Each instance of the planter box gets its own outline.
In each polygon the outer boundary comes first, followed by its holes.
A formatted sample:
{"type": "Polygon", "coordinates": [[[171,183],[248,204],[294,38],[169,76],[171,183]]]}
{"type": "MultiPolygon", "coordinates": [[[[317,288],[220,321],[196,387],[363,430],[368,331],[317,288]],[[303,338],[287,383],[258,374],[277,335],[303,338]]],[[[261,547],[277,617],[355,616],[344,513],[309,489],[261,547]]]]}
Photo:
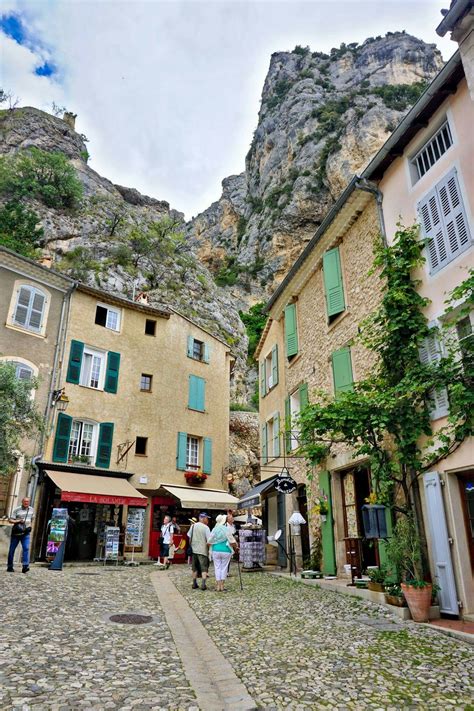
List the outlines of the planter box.
{"type": "Polygon", "coordinates": [[[304,578],[313,579],[322,579],[323,575],[322,572],[318,571],[306,570],[301,572],[301,578],[306,579],[304,578]]]}
{"type": "Polygon", "coordinates": [[[399,596],[391,595],[390,595],[386,593],[385,596],[385,601],[389,604],[398,607],[406,607],[406,602],[404,598],[399,596]]]}
{"type": "Polygon", "coordinates": [[[369,581],[365,580],[357,579],[353,582],[355,582],[355,586],[360,589],[367,589],[369,581]]]}
{"type": "Polygon", "coordinates": [[[368,583],[368,589],[375,592],[384,592],[385,588],[383,583],[373,582],[375,581],[371,581],[369,582],[368,583]]]}

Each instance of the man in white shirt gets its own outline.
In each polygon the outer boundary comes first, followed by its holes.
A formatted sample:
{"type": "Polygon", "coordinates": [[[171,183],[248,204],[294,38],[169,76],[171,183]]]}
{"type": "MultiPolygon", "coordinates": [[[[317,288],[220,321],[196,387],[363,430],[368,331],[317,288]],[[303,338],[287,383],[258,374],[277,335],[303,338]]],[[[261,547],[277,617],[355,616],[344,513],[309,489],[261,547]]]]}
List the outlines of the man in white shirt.
{"type": "Polygon", "coordinates": [[[34,509],[29,505],[31,500],[27,497],[22,498],[22,506],[14,509],[8,521],[13,524],[10,544],[8,556],[7,572],[14,572],[14,555],[17,547],[21,542],[22,550],[22,572],[26,574],[29,570],[29,559],[30,535],[32,524],[34,517],[34,509]]]}
{"type": "MultiPolygon", "coordinates": [[[[169,557],[169,552],[170,546],[173,542],[173,535],[175,531],[175,525],[169,515],[165,515],[161,529],[161,556],[163,559],[163,564],[167,570],[170,566],[169,557]]],[[[158,561],[158,565],[160,565],[160,558],[158,561]]]]}
{"type": "Polygon", "coordinates": [[[209,517],[207,513],[202,512],[199,516],[199,522],[192,525],[188,533],[189,538],[193,553],[192,558],[192,572],[193,582],[192,589],[198,589],[197,577],[202,577],[201,590],[207,590],[206,581],[208,576],[209,560],[209,548],[208,543],[211,533],[208,525],[209,521],[209,517]]]}

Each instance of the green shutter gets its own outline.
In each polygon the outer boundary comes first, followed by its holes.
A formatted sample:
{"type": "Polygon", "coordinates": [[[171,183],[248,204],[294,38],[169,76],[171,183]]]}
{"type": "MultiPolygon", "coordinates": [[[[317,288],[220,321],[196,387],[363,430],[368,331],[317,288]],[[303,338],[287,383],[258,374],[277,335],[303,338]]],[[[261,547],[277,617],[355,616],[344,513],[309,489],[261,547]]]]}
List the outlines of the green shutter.
{"type": "Polygon", "coordinates": [[[189,409],[205,412],[205,380],[197,376],[191,375],[189,377],[189,388],[188,405],[189,409]]]}
{"type": "Polygon", "coordinates": [[[212,438],[203,438],[203,467],[202,471],[206,474],[212,474],[212,438]]]}
{"type": "Polygon", "coordinates": [[[325,253],[323,257],[323,267],[327,314],[330,317],[338,314],[345,310],[345,305],[341,266],[339,248],[337,247],[325,253]]]}
{"type": "Polygon", "coordinates": [[[296,304],[288,304],[285,309],[285,331],[286,353],[287,357],[292,357],[298,353],[298,338],[297,331],[296,308],[296,304]]]}
{"type": "Polygon", "coordinates": [[[291,453],[291,410],[290,397],[288,396],[285,400],[285,449],[286,453],[291,453]]]}
{"type": "Polygon", "coordinates": [[[203,362],[208,363],[210,362],[210,346],[206,341],[203,345],[203,362]]]}
{"type": "Polygon", "coordinates": [[[273,457],[280,457],[280,413],[275,413],[273,420],[273,457]]]}
{"type": "Polygon", "coordinates": [[[111,393],[117,393],[118,385],[118,381],[120,362],[120,353],[114,352],[108,352],[107,357],[107,366],[105,378],[104,391],[111,393]]]}
{"type": "Polygon", "coordinates": [[[332,354],[332,363],[334,386],[334,390],[336,397],[340,392],[353,391],[353,378],[350,347],[346,347],[337,351],[332,354]]]}
{"type": "Polygon", "coordinates": [[[262,427],[262,442],[261,446],[262,456],[262,464],[266,464],[268,460],[268,435],[267,424],[265,423],[262,427]]]}
{"type": "Polygon", "coordinates": [[[176,468],[179,470],[186,470],[187,438],[187,434],[182,432],[178,432],[177,439],[177,445],[176,468]]]}
{"type": "Polygon", "coordinates": [[[72,417],[69,416],[63,413],[58,413],[55,438],[52,458],[54,462],[58,462],[67,463],[68,459],[69,446],[72,423],[72,417]]]}
{"type": "Polygon", "coordinates": [[[76,340],[72,340],[71,343],[66,381],[75,384],[79,384],[83,352],[84,350],[84,343],[76,340]]]}
{"type": "Polygon", "coordinates": [[[272,369],[272,374],[273,386],[278,385],[278,347],[276,344],[272,349],[271,361],[272,369]]]}
{"type": "Polygon", "coordinates": [[[263,397],[267,394],[266,385],[266,363],[265,359],[260,362],[260,393],[261,397],[263,397]]]}
{"type": "Polygon", "coordinates": [[[187,356],[192,358],[193,356],[194,339],[192,336],[188,336],[187,341],[187,356]]]}
{"type": "Polygon", "coordinates": [[[323,557],[322,572],[327,575],[336,575],[336,569],[334,531],[333,527],[334,525],[332,505],[331,486],[331,479],[329,471],[319,472],[319,486],[322,492],[327,496],[328,502],[328,513],[326,517],[326,521],[321,522],[322,540],[322,549],[323,557]]]}
{"type": "Polygon", "coordinates": [[[107,423],[101,423],[99,427],[99,436],[96,461],[96,467],[109,468],[111,459],[114,424],[109,422],[107,423]]]}
{"type": "Polygon", "coordinates": [[[304,383],[300,385],[299,389],[299,393],[300,411],[303,411],[307,406],[309,402],[308,395],[308,384],[304,383]]]}

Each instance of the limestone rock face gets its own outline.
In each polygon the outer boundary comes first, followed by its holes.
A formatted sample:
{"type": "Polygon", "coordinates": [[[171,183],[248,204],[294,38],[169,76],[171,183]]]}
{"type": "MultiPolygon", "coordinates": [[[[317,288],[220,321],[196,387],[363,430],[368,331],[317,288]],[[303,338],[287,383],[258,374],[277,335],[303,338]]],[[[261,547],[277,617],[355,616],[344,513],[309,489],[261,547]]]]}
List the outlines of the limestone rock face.
{"type": "Polygon", "coordinates": [[[260,479],[259,434],[258,413],[248,412],[230,412],[230,421],[229,466],[228,477],[231,493],[240,498],[260,479]]]}
{"type": "Polygon", "coordinates": [[[188,233],[200,256],[213,272],[224,277],[223,285],[249,305],[268,296],[313,234],[327,211],[355,173],[361,169],[382,145],[421,92],[426,82],[432,79],[442,66],[442,58],[437,48],[405,33],[388,33],[386,37],[370,38],[361,45],[343,45],[329,55],[298,48],[291,52],[274,52],[264,85],[257,127],[246,160],[246,172],[224,179],[222,198],[189,223],[188,233]]]}

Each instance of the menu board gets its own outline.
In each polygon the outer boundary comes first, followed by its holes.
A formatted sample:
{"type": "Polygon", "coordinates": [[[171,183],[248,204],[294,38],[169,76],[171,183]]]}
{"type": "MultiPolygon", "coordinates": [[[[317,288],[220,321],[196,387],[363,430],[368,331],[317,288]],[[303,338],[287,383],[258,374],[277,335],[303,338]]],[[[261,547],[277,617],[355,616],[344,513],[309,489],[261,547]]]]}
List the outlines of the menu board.
{"type": "Polygon", "coordinates": [[[127,516],[126,537],[126,546],[138,548],[143,546],[145,519],[145,515],[146,509],[143,507],[129,507],[127,516]]]}
{"type": "Polygon", "coordinates": [[[117,559],[119,552],[119,545],[120,527],[105,526],[105,559],[117,559]]]}
{"type": "Polygon", "coordinates": [[[53,508],[48,537],[46,554],[51,555],[56,554],[61,544],[65,540],[67,531],[68,513],[67,508],[53,508]]]}

